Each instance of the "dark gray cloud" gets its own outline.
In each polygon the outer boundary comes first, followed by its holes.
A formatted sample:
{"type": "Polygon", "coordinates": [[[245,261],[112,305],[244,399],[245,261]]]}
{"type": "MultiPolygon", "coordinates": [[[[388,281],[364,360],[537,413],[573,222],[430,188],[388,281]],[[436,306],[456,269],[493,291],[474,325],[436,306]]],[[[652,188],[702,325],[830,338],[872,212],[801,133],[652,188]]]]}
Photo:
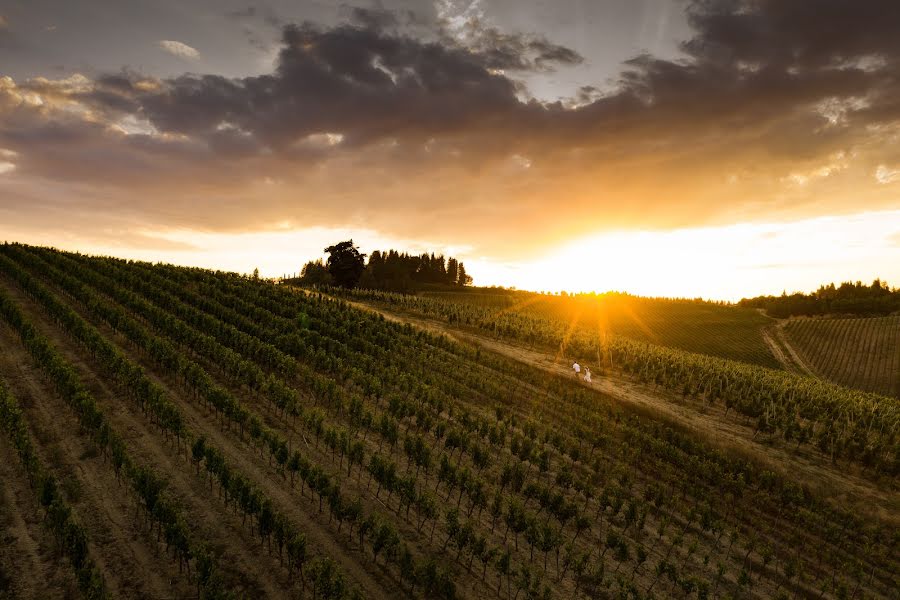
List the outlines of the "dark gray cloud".
{"type": "Polygon", "coordinates": [[[820,0],[813,2],[798,0],[695,0],[688,9],[689,21],[699,34],[684,45],[687,51],[703,60],[734,64],[739,62],[756,63],[783,68],[794,67],[808,69],[831,68],[845,61],[873,55],[894,60],[900,53],[900,37],[897,33],[900,22],[900,4],[887,0],[850,1],[846,0],[820,0]]]}
{"type": "Polygon", "coordinates": [[[257,8],[251,5],[244,8],[235,10],[229,11],[225,13],[227,17],[238,19],[253,18],[257,16],[257,8]]]}
{"type": "Polygon", "coordinates": [[[477,28],[471,28],[469,48],[479,54],[487,67],[495,69],[518,71],[525,71],[551,69],[561,65],[568,66],[579,64],[584,60],[582,56],[570,48],[550,42],[542,36],[504,33],[495,28],[477,28]]]}
{"type": "MultiPolygon", "coordinates": [[[[257,139],[265,147],[285,152],[305,136],[326,132],[341,133],[349,146],[387,137],[424,140],[442,133],[455,133],[482,126],[487,121],[507,120],[540,109],[522,104],[516,97],[521,88],[517,82],[492,70],[500,68],[536,68],[550,63],[573,60],[571,51],[539,40],[526,40],[514,36],[496,37],[477,49],[422,41],[401,35],[388,34],[376,27],[347,25],[325,30],[306,24],[284,28],[277,68],[271,75],[234,79],[213,75],[186,75],[161,82],[159,89],[144,91],[138,88],[139,74],[123,73],[99,78],[94,89],[78,97],[103,111],[140,113],[162,132],[206,137],[229,127],[257,139]]],[[[29,84],[31,90],[48,93],[45,85],[29,84]]]]}
{"type": "Polygon", "coordinates": [[[9,29],[8,25],[4,23],[0,23],[0,50],[12,51],[13,50],[21,50],[25,47],[23,43],[15,33],[9,29]]]}
{"type": "Polygon", "coordinates": [[[400,14],[395,11],[388,10],[381,8],[373,8],[353,7],[350,9],[352,21],[368,29],[377,30],[385,30],[397,28],[403,21],[407,24],[415,22],[416,18],[415,14],[411,11],[406,11],[400,14]]]}
{"type": "Polygon", "coordinates": [[[276,11],[270,7],[259,7],[251,5],[244,8],[226,12],[225,16],[232,19],[239,20],[258,20],[269,27],[280,28],[284,25],[284,19],[278,15],[276,11]]]}
{"type": "Polygon", "coordinates": [[[886,0],[873,0],[858,8],[853,2],[831,0],[813,4],[795,0],[753,3],[722,0],[693,2],[688,9],[697,34],[683,45],[690,58],[676,62],[644,55],[629,61],[615,92],[597,98],[596,88],[586,86],[579,95],[582,107],[565,111],[561,106],[522,101],[524,87],[502,71],[533,70],[580,62],[579,54],[542,38],[476,27],[468,44],[416,39],[390,30],[405,17],[389,11],[354,9],[354,23],[323,30],[311,24],[284,27],[277,66],[273,74],[236,79],[213,75],[186,75],[162,82],[160,89],[142,92],[128,87],[135,74],[102,77],[88,99],[107,110],[138,112],[162,132],[219,138],[220,128],[230,127],[256,139],[260,147],[283,151],[305,136],[326,132],[343,134],[346,147],[388,138],[420,142],[435,136],[475,134],[489,127],[500,135],[513,131],[522,139],[568,138],[588,144],[605,135],[627,135],[627,140],[644,135],[724,134],[730,129],[769,137],[778,153],[802,155],[873,122],[891,119],[899,107],[898,75],[900,4],[886,0]],[[794,126],[809,133],[792,146],[766,127],[790,115],[795,115],[794,126]]]}

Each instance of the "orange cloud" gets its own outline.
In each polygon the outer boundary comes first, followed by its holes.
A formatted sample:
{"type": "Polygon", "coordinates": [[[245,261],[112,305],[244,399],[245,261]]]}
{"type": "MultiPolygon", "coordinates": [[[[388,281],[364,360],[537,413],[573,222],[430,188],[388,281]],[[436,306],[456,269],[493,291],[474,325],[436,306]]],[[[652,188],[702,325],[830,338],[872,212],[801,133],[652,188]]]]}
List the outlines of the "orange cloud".
{"type": "Polygon", "coordinates": [[[310,226],[363,226],[406,239],[447,238],[499,257],[534,252],[574,235],[628,227],[665,228],[888,208],[896,205],[897,126],[900,121],[899,7],[895,1],[876,0],[877,10],[856,10],[851,3],[812,4],[798,0],[753,3],[695,2],[687,9],[696,34],[684,45],[685,59],[667,60],[645,55],[630,60],[613,88],[586,87],[572,102],[543,103],[532,100],[516,74],[578,63],[577,53],[539,37],[476,29],[454,37],[413,38],[386,12],[354,12],[356,21],[326,30],[309,24],[285,27],[277,64],[270,74],[241,78],[189,74],[162,81],[131,72],[93,77],[0,79],[0,146],[18,154],[0,183],[13,222],[29,223],[39,197],[43,227],[67,227],[76,211],[88,226],[101,230],[111,216],[161,226],[230,231],[260,230],[285,221],[310,226]]]}

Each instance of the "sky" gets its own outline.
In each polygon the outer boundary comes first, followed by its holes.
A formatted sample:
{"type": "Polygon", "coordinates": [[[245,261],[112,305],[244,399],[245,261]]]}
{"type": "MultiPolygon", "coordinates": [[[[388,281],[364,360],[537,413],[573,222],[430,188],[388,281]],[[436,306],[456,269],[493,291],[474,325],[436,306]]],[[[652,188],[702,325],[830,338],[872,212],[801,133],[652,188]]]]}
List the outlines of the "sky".
{"type": "Polygon", "coordinates": [[[756,294],[815,289],[821,283],[881,278],[900,286],[900,3],[893,0],[399,0],[375,2],[170,0],[0,0],[0,239],[87,252],[276,275],[294,272],[333,242],[352,237],[366,251],[382,248],[442,252],[463,258],[476,283],[540,290],[622,290],[649,295],[735,299],[756,294]]]}

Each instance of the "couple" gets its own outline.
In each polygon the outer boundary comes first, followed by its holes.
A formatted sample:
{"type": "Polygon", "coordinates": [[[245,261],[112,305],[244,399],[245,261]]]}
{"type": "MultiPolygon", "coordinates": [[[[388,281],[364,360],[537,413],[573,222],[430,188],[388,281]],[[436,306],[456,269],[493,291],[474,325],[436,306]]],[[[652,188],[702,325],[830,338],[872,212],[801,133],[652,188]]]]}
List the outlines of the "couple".
{"type": "MultiPolygon", "coordinates": [[[[581,372],[581,366],[576,360],[572,366],[576,378],[578,378],[581,372]]],[[[583,376],[583,380],[588,383],[592,382],[590,369],[587,367],[584,368],[585,372],[583,376]]]]}

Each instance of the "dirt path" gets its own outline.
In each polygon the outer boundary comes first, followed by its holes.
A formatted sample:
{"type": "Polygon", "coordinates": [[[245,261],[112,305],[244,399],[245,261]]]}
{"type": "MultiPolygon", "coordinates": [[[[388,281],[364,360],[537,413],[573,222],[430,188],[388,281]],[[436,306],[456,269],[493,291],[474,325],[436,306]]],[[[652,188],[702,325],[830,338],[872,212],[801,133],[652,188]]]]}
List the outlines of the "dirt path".
{"type": "MultiPolygon", "coordinates": [[[[788,340],[784,330],[788,320],[779,320],[772,329],[774,336],[773,343],[787,351],[789,358],[783,355],[785,360],[793,366],[787,369],[816,378],[820,377],[813,368],[799,353],[788,340]]],[[[768,338],[768,332],[764,329],[764,336],[767,336],[767,344],[770,340],[768,338]]]]}
{"type": "MultiPolygon", "coordinates": [[[[762,328],[761,332],[764,340],[772,353],[787,371],[797,374],[806,375],[817,378],[819,377],[809,364],[804,360],[790,343],[784,333],[784,328],[790,319],[777,319],[770,317],[774,322],[762,328]]],[[[761,315],[768,317],[764,309],[757,309],[761,315]]]]}
{"type": "MultiPolygon", "coordinates": [[[[825,497],[868,514],[900,524],[900,497],[891,486],[882,487],[861,475],[854,465],[834,465],[825,457],[809,447],[797,449],[775,437],[754,436],[754,429],[747,420],[734,413],[727,414],[723,407],[685,399],[634,381],[624,376],[595,374],[591,388],[619,402],[653,416],[669,420],[689,429],[712,444],[734,451],[795,480],[800,480],[825,497]]],[[[574,379],[567,359],[449,326],[443,322],[398,312],[361,302],[351,301],[352,305],[362,309],[377,312],[393,322],[408,323],[440,335],[445,335],[459,342],[471,344],[551,373],[574,379]]]]}
{"type": "Polygon", "coordinates": [[[785,369],[791,372],[797,372],[798,369],[796,364],[788,358],[783,349],[775,339],[774,330],[778,327],[774,325],[770,325],[761,330],[762,335],[765,342],[774,356],[785,369]]]}
{"type": "Polygon", "coordinates": [[[36,494],[30,487],[27,476],[20,465],[14,449],[4,434],[0,432],[0,598],[13,600],[20,599],[44,598],[48,599],[77,598],[78,593],[73,573],[68,564],[57,557],[53,547],[53,539],[47,529],[43,527],[36,494]]]}
{"type": "Polygon", "coordinates": [[[784,328],[787,322],[780,322],[776,328],[775,331],[777,338],[790,354],[792,360],[808,375],[818,378],[819,376],[808,362],[797,351],[789,341],[784,331],[784,328]]]}

